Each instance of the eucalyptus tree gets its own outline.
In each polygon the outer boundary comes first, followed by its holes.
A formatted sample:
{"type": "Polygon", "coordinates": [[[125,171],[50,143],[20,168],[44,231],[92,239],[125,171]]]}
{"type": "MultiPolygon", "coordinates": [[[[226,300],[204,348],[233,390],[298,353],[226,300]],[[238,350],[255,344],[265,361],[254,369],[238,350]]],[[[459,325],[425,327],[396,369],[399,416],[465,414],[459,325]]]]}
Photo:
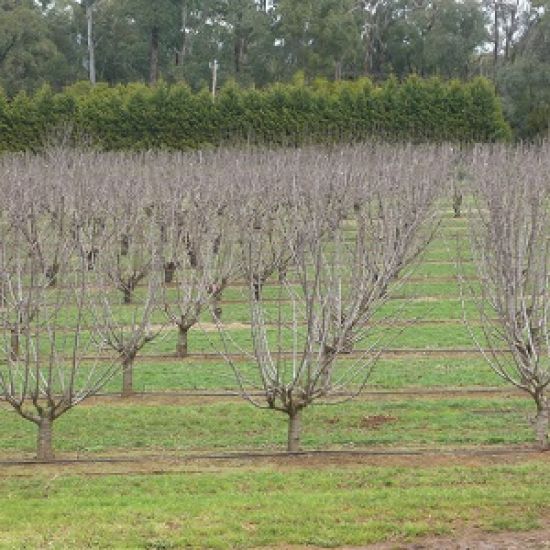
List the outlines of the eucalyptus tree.
{"type": "Polygon", "coordinates": [[[550,65],[549,61],[550,51],[548,36],[550,32],[550,11],[539,8],[531,9],[531,16],[523,26],[523,30],[512,49],[513,54],[508,62],[504,63],[497,72],[497,86],[502,98],[505,112],[518,137],[522,139],[531,139],[547,135],[550,116],[550,65]]]}
{"type": "Polygon", "coordinates": [[[101,2],[101,0],[82,0],[81,5],[85,11],[86,25],[87,47],[88,58],[87,62],[89,79],[92,84],[96,84],[96,39],[94,31],[94,13],[96,9],[101,2]]]}
{"type": "MultiPolygon", "coordinates": [[[[275,306],[258,293],[254,276],[266,262],[265,237],[254,230],[255,220],[254,209],[243,200],[242,231],[250,237],[243,247],[244,261],[248,282],[253,352],[251,356],[257,367],[257,376],[251,379],[227,353],[233,345],[230,332],[218,323],[226,357],[234,371],[243,397],[258,407],[280,411],[288,416],[288,451],[298,451],[300,442],[300,420],[302,411],[311,404],[340,402],[358,395],[366,383],[379,352],[375,347],[381,338],[375,314],[391,294],[390,285],[399,271],[415,257],[433,233],[420,237],[423,222],[430,218],[437,187],[445,173],[446,157],[443,151],[426,150],[421,153],[399,148],[374,153],[373,167],[368,165],[369,153],[352,148],[345,151],[293,153],[299,158],[299,172],[292,163],[280,163],[276,181],[285,189],[284,207],[277,209],[270,222],[277,237],[269,246],[288,250],[298,283],[294,284],[286,279],[280,280],[275,291],[278,299],[275,306]],[[349,341],[369,341],[366,350],[340,364],[341,355],[349,351],[349,341]],[[345,216],[361,196],[361,222],[350,231],[345,216]],[[259,386],[262,391],[259,399],[254,391],[259,386]]],[[[251,195],[263,192],[265,203],[271,204],[277,200],[277,193],[269,193],[268,186],[259,182],[259,187],[250,191],[251,195]]]]}
{"type": "Polygon", "coordinates": [[[61,55],[51,36],[45,20],[38,5],[32,0],[4,0],[0,4],[0,85],[7,91],[8,95],[14,95],[20,91],[32,91],[51,76],[50,72],[61,55]]]}
{"type": "Polygon", "coordinates": [[[381,44],[380,52],[374,62],[386,75],[391,68],[400,77],[414,72],[423,76],[434,74],[441,74],[449,78],[453,77],[464,78],[470,74],[472,59],[476,51],[484,45],[488,38],[485,26],[485,17],[480,3],[470,0],[463,2],[452,0],[444,0],[440,2],[401,0],[397,2],[387,3],[390,11],[380,40],[381,44]]]}
{"type": "Polygon", "coordinates": [[[362,8],[361,3],[356,0],[324,0],[313,3],[314,15],[309,28],[313,41],[311,45],[314,74],[323,74],[336,80],[355,77],[359,76],[362,72],[363,53],[362,48],[362,8]]]}
{"type": "Polygon", "coordinates": [[[119,5],[125,15],[130,18],[132,25],[136,27],[141,34],[140,44],[142,57],[147,51],[148,65],[148,84],[156,84],[160,77],[162,68],[170,64],[171,60],[175,58],[175,52],[177,48],[176,40],[180,31],[183,21],[180,21],[181,8],[182,0],[158,0],[154,3],[147,0],[123,0],[119,5]],[[142,46],[147,45],[147,49],[142,46]]]}
{"type": "Polygon", "coordinates": [[[489,365],[501,378],[530,395],[536,406],[534,425],[536,439],[541,450],[549,449],[550,400],[548,394],[550,383],[550,190],[548,183],[548,145],[539,148],[498,148],[477,151],[474,164],[475,179],[470,189],[476,200],[470,216],[472,251],[478,270],[481,292],[477,295],[474,288],[469,295],[476,303],[484,339],[472,335],[489,365]]]}
{"type": "Polygon", "coordinates": [[[272,51],[269,41],[273,44],[274,39],[270,27],[271,14],[262,9],[258,2],[254,0],[223,0],[218,2],[219,10],[219,15],[227,31],[227,39],[223,47],[232,54],[232,75],[241,81],[246,74],[251,75],[258,71],[258,57],[263,58],[263,60],[269,62],[264,56],[272,51]],[[266,52],[258,52],[259,48],[267,50],[266,52]]]}

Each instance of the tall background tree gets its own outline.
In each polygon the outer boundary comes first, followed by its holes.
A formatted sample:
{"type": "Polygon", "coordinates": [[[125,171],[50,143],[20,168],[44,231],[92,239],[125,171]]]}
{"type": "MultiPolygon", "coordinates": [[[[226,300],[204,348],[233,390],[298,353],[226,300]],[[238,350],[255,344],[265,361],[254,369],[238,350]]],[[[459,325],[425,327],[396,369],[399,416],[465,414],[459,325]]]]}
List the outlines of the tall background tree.
{"type": "Polygon", "coordinates": [[[1,0],[0,5],[0,84],[8,94],[12,95],[22,90],[29,91],[35,89],[46,81],[63,84],[68,71],[67,62],[55,41],[56,36],[48,23],[53,24],[53,20],[48,21],[48,16],[41,11],[40,6],[30,0],[1,0]]]}
{"type": "Polygon", "coordinates": [[[211,79],[209,63],[218,59],[220,85],[230,78],[250,86],[291,79],[297,71],[302,71],[309,77],[354,78],[365,74],[384,77],[394,72],[401,76],[411,72],[459,77],[467,75],[472,54],[487,39],[481,6],[472,0],[461,2],[454,0],[390,2],[386,0],[326,0],[297,2],[282,0],[269,6],[256,0],[158,0],[51,0],[38,3],[31,0],[2,0],[0,6],[0,82],[10,96],[21,89],[32,90],[47,82],[56,87],[84,78],[112,83],[139,81],[148,82],[185,80],[194,89],[205,87],[211,79]]]}
{"type": "Polygon", "coordinates": [[[497,80],[498,88],[503,96],[505,111],[519,138],[528,138],[546,134],[550,118],[550,15],[548,2],[541,2],[533,5],[529,11],[523,11],[518,41],[511,46],[508,56],[508,62],[503,64],[497,72],[497,80]]]}
{"type": "Polygon", "coordinates": [[[112,84],[140,82],[151,84],[184,81],[195,91],[211,87],[213,61],[217,60],[217,83],[221,87],[230,80],[248,86],[263,86],[282,81],[290,81],[300,71],[309,81],[319,77],[335,80],[368,76],[376,80],[396,76],[403,79],[410,74],[466,79],[480,74],[493,79],[503,97],[505,109],[518,137],[531,139],[546,133],[550,110],[550,78],[549,49],[550,17],[547,0],[316,0],[268,2],[257,0],[52,0],[0,0],[0,86],[9,98],[21,91],[32,92],[47,83],[56,90],[81,79],[112,84]]]}

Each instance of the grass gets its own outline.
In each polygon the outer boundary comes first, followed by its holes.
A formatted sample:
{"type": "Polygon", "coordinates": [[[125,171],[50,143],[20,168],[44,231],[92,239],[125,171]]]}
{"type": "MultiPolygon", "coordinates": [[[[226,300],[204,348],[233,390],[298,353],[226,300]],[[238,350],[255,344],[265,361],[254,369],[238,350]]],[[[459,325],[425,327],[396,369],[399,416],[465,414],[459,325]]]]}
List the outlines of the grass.
{"type": "MultiPolygon", "coordinates": [[[[372,326],[365,326],[359,334],[354,348],[359,351],[368,349],[372,346],[377,349],[391,350],[400,349],[423,350],[470,349],[475,352],[477,347],[472,340],[473,333],[481,346],[485,347],[485,339],[481,327],[475,325],[467,326],[459,319],[444,323],[439,321],[416,323],[410,319],[404,318],[400,321],[374,322],[372,326]]],[[[221,354],[225,352],[232,353],[249,353],[253,352],[252,334],[249,326],[240,323],[236,328],[229,321],[223,331],[226,344],[214,325],[196,325],[189,333],[188,348],[191,353],[221,354]]],[[[280,341],[277,327],[274,323],[266,326],[266,336],[272,351],[292,352],[294,336],[298,334],[296,350],[302,350],[305,344],[306,326],[300,323],[295,334],[291,325],[282,328],[280,341]]],[[[175,353],[178,337],[176,328],[168,326],[159,336],[142,348],[141,353],[145,355],[170,355],[175,353]]],[[[74,347],[74,334],[66,333],[56,337],[56,348],[61,357],[70,358],[74,347]]],[[[79,357],[95,357],[96,349],[95,344],[83,332],[79,340],[79,357]]],[[[40,339],[40,347],[45,357],[49,350],[49,341],[45,332],[40,339]]],[[[116,352],[106,347],[101,355],[117,358],[116,352]]],[[[20,348],[25,350],[25,337],[20,337],[20,348]]],[[[32,342],[36,341],[33,334],[32,342]]]]}
{"type": "MultiPolygon", "coordinates": [[[[458,319],[456,323],[442,324],[436,322],[432,324],[419,324],[415,326],[387,328],[388,326],[375,326],[366,330],[363,337],[357,341],[357,349],[364,349],[376,343],[386,349],[400,348],[433,349],[460,348],[475,349],[468,328],[458,319]]],[[[216,330],[205,331],[198,327],[189,336],[189,350],[196,352],[222,352],[224,347],[216,330]]],[[[250,328],[230,328],[226,331],[232,341],[227,351],[237,353],[243,350],[252,351],[252,338],[250,328]]],[[[177,335],[176,331],[167,331],[159,338],[150,343],[144,350],[145,353],[173,353],[176,347],[177,335]]],[[[290,327],[283,331],[282,351],[292,351],[293,332],[290,327]]],[[[275,326],[267,328],[267,336],[272,350],[277,350],[277,331],[275,326]]],[[[472,327],[473,331],[483,343],[483,336],[479,327],[472,327]]],[[[302,324],[297,333],[304,333],[305,328],[302,324]]]]}
{"type": "MultiPolygon", "coordinates": [[[[425,388],[506,386],[505,382],[492,371],[482,358],[439,358],[406,356],[401,358],[382,357],[370,375],[367,389],[410,389],[425,388]]],[[[161,362],[147,361],[136,363],[134,369],[134,384],[137,391],[162,391],[207,390],[213,391],[236,390],[237,386],[234,374],[230,367],[221,360],[203,361],[191,359],[161,362]]],[[[249,381],[258,380],[258,370],[254,363],[247,361],[237,361],[238,368],[249,381]]],[[[105,391],[120,391],[121,381],[120,376],[110,381],[105,391]]],[[[344,368],[351,360],[340,361],[344,368]]]]}
{"type": "MultiPolygon", "coordinates": [[[[190,405],[180,402],[154,404],[135,402],[98,402],[91,406],[80,406],[67,413],[54,423],[56,447],[61,452],[77,452],[91,455],[124,452],[177,452],[252,450],[284,450],[286,438],[286,416],[276,411],[257,409],[240,400],[224,402],[195,399],[190,405]]],[[[303,449],[371,448],[375,446],[404,447],[443,447],[528,444],[533,437],[526,417],[533,412],[533,404],[526,398],[509,396],[478,398],[469,397],[433,399],[407,396],[384,400],[367,398],[339,405],[309,407],[303,412],[303,449]]],[[[35,442],[35,426],[4,408],[0,417],[0,447],[4,454],[14,457],[21,454],[32,454],[35,442]]]]}
{"type": "Polygon", "coordinates": [[[416,468],[391,467],[301,468],[282,470],[269,466],[258,469],[223,469],[219,472],[193,471],[156,475],[85,477],[70,475],[24,479],[0,479],[0,492],[3,496],[3,505],[0,509],[0,547],[5,548],[199,548],[246,548],[266,546],[311,545],[317,546],[362,545],[390,539],[410,540],[423,535],[449,534],[464,524],[474,524],[482,530],[527,530],[537,527],[550,510],[550,462],[542,460],[507,466],[416,468]]]}

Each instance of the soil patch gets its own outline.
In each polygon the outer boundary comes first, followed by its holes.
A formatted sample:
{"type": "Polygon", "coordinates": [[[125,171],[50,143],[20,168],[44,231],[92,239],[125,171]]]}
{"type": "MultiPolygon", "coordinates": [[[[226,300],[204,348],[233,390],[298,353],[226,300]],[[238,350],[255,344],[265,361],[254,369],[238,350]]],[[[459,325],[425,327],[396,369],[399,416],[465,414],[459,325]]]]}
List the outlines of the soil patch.
{"type": "MultiPolygon", "coordinates": [[[[165,452],[161,454],[136,454],[123,450],[117,455],[116,451],[109,452],[108,456],[99,455],[91,456],[58,453],[58,459],[68,461],[48,464],[28,463],[8,466],[4,464],[0,466],[0,477],[31,477],[43,475],[74,475],[91,476],[114,475],[160,475],[179,472],[192,473],[211,473],[244,470],[249,471],[271,469],[283,471],[332,468],[391,467],[432,468],[458,466],[477,468],[482,466],[519,464],[531,462],[550,462],[550,453],[538,453],[531,447],[526,445],[507,449],[505,455],[500,448],[451,449],[447,451],[410,449],[410,452],[387,448],[371,448],[371,452],[347,454],[337,453],[308,453],[292,455],[283,453],[264,456],[258,453],[253,453],[249,456],[235,453],[233,457],[222,454],[215,456],[185,455],[175,452],[165,452]],[[469,451],[475,452],[486,451],[482,454],[468,454],[469,451]],[[91,461],[85,462],[88,457],[91,461]]],[[[19,460],[23,458],[0,454],[0,460],[19,460]]],[[[30,454],[27,459],[33,459],[30,454]]]]}
{"type": "Polygon", "coordinates": [[[379,428],[388,423],[396,422],[397,418],[392,416],[384,415],[373,415],[371,416],[365,416],[361,419],[360,423],[360,427],[370,429],[375,429],[379,428]]]}
{"type": "Polygon", "coordinates": [[[487,533],[476,530],[471,530],[459,533],[451,537],[432,537],[420,539],[413,542],[391,542],[366,546],[365,549],[374,550],[479,550],[545,550],[550,549],[550,519],[544,528],[536,531],[522,532],[487,533]]]}

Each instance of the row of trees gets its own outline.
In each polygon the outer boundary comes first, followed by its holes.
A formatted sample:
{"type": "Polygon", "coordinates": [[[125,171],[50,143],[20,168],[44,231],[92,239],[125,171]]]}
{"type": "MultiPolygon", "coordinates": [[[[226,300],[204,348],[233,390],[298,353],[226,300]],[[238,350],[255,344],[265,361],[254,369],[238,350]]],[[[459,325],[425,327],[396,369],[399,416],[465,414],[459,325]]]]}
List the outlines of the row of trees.
{"type": "Polygon", "coordinates": [[[295,146],[318,143],[351,143],[380,138],[395,141],[430,141],[481,142],[506,140],[512,137],[493,87],[487,79],[478,78],[466,83],[435,78],[427,79],[411,76],[402,83],[393,78],[378,86],[366,78],[353,82],[333,82],[318,80],[309,86],[300,78],[289,84],[272,86],[262,90],[241,88],[235,85],[225,85],[213,102],[209,93],[195,93],[183,85],[149,87],[143,84],[110,87],[101,84],[93,87],[84,81],[57,93],[45,86],[31,96],[21,92],[9,102],[0,94],[0,151],[39,151],[57,135],[76,143],[87,143],[100,150],[183,150],[230,144],[277,145],[295,146]]]}
{"type": "MultiPolygon", "coordinates": [[[[361,391],[378,356],[382,342],[340,361],[357,343],[376,329],[378,312],[433,236],[437,221],[436,201],[457,173],[467,169],[481,175],[486,162],[503,158],[476,153],[473,165],[448,147],[377,146],[324,150],[314,148],[289,151],[225,152],[131,156],[87,154],[57,150],[42,156],[3,157],[2,194],[11,198],[3,204],[0,221],[1,324],[3,353],[0,368],[0,391],[17,413],[38,426],[38,458],[53,458],[52,430],[55,419],[101,389],[114,376],[122,372],[122,395],[132,395],[133,360],[146,345],[172,328],[178,333],[176,355],[186,355],[188,331],[209,313],[220,333],[220,349],[233,371],[242,396],[259,407],[280,411],[288,416],[288,450],[299,449],[301,411],[312,404],[350,398],[361,391]],[[252,351],[247,350],[258,369],[253,381],[232,358],[233,334],[224,323],[219,301],[228,283],[241,281],[249,298],[252,351]],[[265,282],[275,283],[278,302],[263,299],[265,282]]],[[[533,394],[539,410],[537,434],[542,447],[547,445],[548,405],[545,390],[550,380],[546,331],[547,274],[548,258],[538,256],[534,263],[502,261],[496,276],[513,267],[526,272],[522,298],[537,286],[530,308],[526,305],[517,318],[518,333],[507,341],[517,347],[505,364],[530,381],[518,385],[533,394]],[[519,352],[518,338],[526,334],[524,354],[519,352]],[[536,365],[524,363],[536,352],[536,365]]],[[[490,259],[498,243],[489,235],[474,240],[483,260],[490,259]]],[[[506,304],[511,304],[519,283],[506,275],[506,284],[495,288],[506,304]]],[[[534,192],[543,210],[549,187],[542,176],[534,192]]],[[[528,176],[523,163],[514,171],[504,162],[502,175],[528,176]]],[[[515,238],[516,225],[505,225],[494,235],[515,238]]],[[[490,271],[481,278],[487,289],[499,282],[490,271]]],[[[540,225],[537,235],[547,243],[547,224],[540,225]]],[[[476,236],[495,228],[491,222],[479,226],[476,236]]],[[[507,312],[484,300],[495,307],[504,328],[507,312]]],[[[526,155],[529,161],[545,158],[535,151],[526,155]]],[[[487,221],[486,206],[480,206],[480,219],[487,221]]],[[[503,197],[502,204],[511,208],[515,203],[503,197]]]]}
{"type": "Polygon", "coordinates": [[[519,33],[517,43],[510,51],[509,59],[498,64],[496,84],[503,98],[507,117],[514,128],[517,136],[523,139],[531,139],[538,135],[547,135],[550,121],[550,42],[548,38],[550,33],[550,13],[547,2],[536,2],[536,9],[532,10],[530,17],[526,17],[526,24],[523,32],[519,33]]]}
{"type": "Polygon", "coordinates": [[[481,285],[481,295],[471,291],[464,294],[474,299],[478,307],[480,325],[483,329],[484,341],[479,341],[473,336],[491,367],[500,377],[529,394],[535,402],[536,414],[533,421],[537,439],[541,448],[549,449],[550,403],[548,392],[550,381],[550,200],[548,145],[539,149],[480,149],[474,153],[471,185],[469,191],[475,199],[470,222],[472,249],[481,285]],[[503,348],[509,352],[509,357],[499,351],[503,348]]]}
{"type": "Polygon", "coordinates": [[[220,86],[230,78],[245,86],[259,86],[288,80],[300,70],[307,78],[354,79],[365,75],[376,80],[393,75],[402,78],[410,74],[463,79],[478,75],[494,77],[506,100],[507,112],[520,137],[531,137],[548,126],[548,27],[550,20],[546,0],[467,0],[324,0],[295,2],[290,0],[94,0],[3,0],[0,4],[0,84],[11,97],[21,90],[34,91],[46,82],[56,89],[86,78],[111,84],[137,82],[155,83],[160,79],[170,82],[185,81],[195,90],[211,87],[214,69],[220,86]]]}
{"type": "Polygon", "coordinates": [[[12,93],[22,88],[33,88],[44,78],[57,87],[86,77],[112,83],[138,81],[154,83],[161,77],[167,80],[185,80],[197,89],[211,82],[210,63],[218,59],[220,83],[232,77],[243,83],[261,85],[287,79],[300,69],[310,76],[347,78],[365,75],[386,76],[392,73],[402,76],[414,71],[423,75],[440,74],[449,77],[465,77],[478,72],[472,68],[472,54],[489,39],[487,26],[490,9],[474,1],[460,2],[453,0],[434,2],[371,0],[323,0],[297,3],[291,0],[264,1],[258,0],[96,0],[3,0],[0,6],[1,41],[0,50],[0,82],[12,93]]]}

